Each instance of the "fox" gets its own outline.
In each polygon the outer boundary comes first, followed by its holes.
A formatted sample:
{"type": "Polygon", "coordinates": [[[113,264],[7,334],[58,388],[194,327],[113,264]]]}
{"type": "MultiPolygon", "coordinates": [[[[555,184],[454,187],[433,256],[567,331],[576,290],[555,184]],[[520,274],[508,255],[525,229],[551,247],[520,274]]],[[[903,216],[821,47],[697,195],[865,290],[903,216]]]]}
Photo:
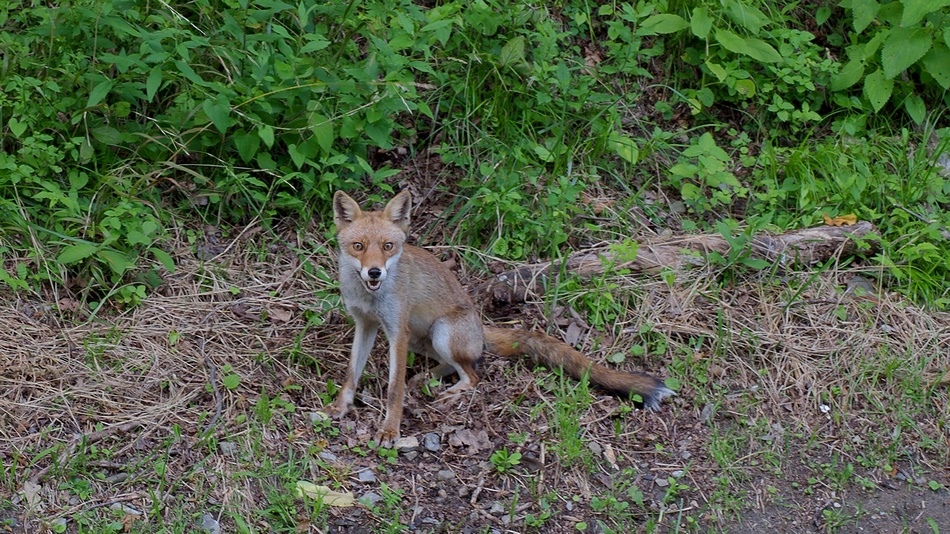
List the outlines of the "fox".
{"type": "Polygon", "coordinates": [[[479,381],[475,367],[485,350],[506,358],[526,356],[537,364],[560,369],[573,378],[580,379],[587,373],[591,384],[625,399],[638,394],[645,409],[659,410],[662,400],[675,394],[663,381],[652,375],[615,370],[593,361],[566,343],[544,333],[526,330],[496,328],[483,325],[479,312],[469,295],[449,268],[430,252],[406,243],[410,225],[411,195],[407,189],[391,198],[381,211],[363,211],[358,203],[342,191],[335,192],[332,205],[338,250],[338,280],[342,300],[356,327],[345,379],[335,399],[324,412],[336,419],[344,417],[353,406],[358,384],[380,328],[388,340],[388,382],[385,417],[375,436],[376,443],[388,448],[399,438],[406,384],[408,351],[423,355],[437,362],[431,373],[440,379],[455,373],[459,380],[440,395],[439,401],[450,401],[463,392],[474,388],[479,381]]]}

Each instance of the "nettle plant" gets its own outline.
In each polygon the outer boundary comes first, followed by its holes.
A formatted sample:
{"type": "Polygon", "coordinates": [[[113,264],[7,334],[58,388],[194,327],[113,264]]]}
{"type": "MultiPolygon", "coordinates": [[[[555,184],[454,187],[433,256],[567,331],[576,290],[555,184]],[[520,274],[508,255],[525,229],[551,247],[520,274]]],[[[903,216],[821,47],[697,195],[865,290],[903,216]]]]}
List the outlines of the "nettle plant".
{"type": "Polygon", "coordinates": [[[927,102],[935,103],[950,87],[950,2],[943,0],[896,0],[881,2],[874,0],[844,0],[839,4],[849,15],[852,28],[841,41],[847,56],[844,65],[831,81],[830,88],[836,92],[835,101],[845,107],[860,107],[850,89],[857,86],[873,111],[879,113],[890,100],[903,108],[915,123],[922,124],[928,115],[927,102]]]}

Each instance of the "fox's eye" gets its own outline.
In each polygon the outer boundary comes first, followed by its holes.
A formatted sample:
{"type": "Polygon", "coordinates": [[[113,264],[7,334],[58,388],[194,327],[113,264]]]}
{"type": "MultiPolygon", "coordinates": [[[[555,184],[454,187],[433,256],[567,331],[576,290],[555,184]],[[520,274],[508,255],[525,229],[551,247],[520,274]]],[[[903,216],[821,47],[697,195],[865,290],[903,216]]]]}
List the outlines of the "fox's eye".
{"type": "Polygon", "coordinates": [[[393,249],[393,245],[394,246],[392,242],[386,242],[385,244],[384,242],[383,248],[385,251],[389,251],[393,249]]]}
{"type": "Polygon", "coordinates": [[[354,242],[352,245],[353,249],[357,251],[362,251],[364,247],[363,243],[359,242],[354,242]]]}

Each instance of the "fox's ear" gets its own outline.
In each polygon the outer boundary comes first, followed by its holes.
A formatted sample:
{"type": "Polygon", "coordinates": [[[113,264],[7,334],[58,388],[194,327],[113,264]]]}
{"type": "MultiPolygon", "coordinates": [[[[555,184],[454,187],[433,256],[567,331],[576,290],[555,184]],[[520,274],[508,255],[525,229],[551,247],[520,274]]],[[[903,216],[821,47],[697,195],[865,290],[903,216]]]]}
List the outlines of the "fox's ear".
{"type": "Polygon", "coordinates": [[[389,201],[383,212],[385,217],[405,232],[409,231],[411,204],[411,196],[409,190],[404,190],[389,201]]]}
{"type": "Polygon", "coordinates": [[[334,222],[338,230],[351,223],[363,215],[358,203],[342,191],[338,191],[334,194],[333,201],[333,206],[334,222]]]}

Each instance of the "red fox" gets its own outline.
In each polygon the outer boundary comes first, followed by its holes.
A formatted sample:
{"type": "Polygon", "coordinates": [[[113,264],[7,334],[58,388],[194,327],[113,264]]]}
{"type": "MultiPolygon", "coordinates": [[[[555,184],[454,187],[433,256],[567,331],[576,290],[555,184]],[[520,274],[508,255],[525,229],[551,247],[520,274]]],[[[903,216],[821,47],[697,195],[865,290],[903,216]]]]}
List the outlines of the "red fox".
{"type": "Polygon", "coordinates": [[[389,342],[389,375],[385,420],[376,435],[376,442],[387,448],[399,437],[405,389],[408,350],[439,362],[432,373],[440,378],[455,372],[459,381],[443,393],[443,398],[449,398],[475,386],[478,380],[474,367],[485,349],[505,357],[527,355],[537,363],[562,369],[577,380],[588,372],[590,382],[620,397],[639,395],[646,409],[658,410],[662,399],[676,394],[659,379],[645,374],[621,372],[595,363],[562,341],[538,332],[484,327],[474,304],[452,272],[437,258],[425,250],[405,244],[410,220],[411,199],[408,191],[403,191],[390,200],[382,211],[361,211],[359,204],[340,190],[333,197],[333,210],[339,248],[339,282],[343,300],[355,323],[355,335],[345,381],[336,399],[325,411],[335,418],[343,417],[352,406],[356,389],[379,329],[383,330],[389,342]]]}

